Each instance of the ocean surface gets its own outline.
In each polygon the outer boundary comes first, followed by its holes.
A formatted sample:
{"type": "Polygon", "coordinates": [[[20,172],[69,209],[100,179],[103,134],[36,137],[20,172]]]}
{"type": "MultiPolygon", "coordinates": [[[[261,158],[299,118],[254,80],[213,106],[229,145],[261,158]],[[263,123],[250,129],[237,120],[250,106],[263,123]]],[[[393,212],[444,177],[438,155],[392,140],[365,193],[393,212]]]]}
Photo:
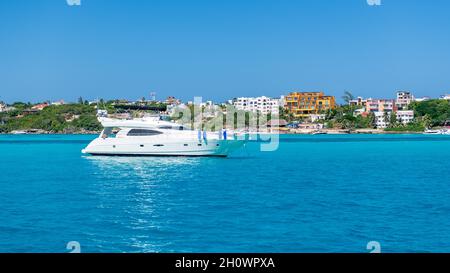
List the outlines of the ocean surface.
{"type": "Polygon", "coordinates": [[[33,136],[27,135],[0,135],[0,252],[70,252],[65,247],[70,240],[79,242],[82,252],[369,252],[366,247],[369,241],[380,242],[382,252],[450,252],[450,137],[417,135],[350,135],[282,136],[278,150],[271,152],[260,152],[260,142],[251,142],[242,150],[229,158],[147,157],[95,157],[82,155],[80,151],[96,136],[58,135],[33,136]]]}

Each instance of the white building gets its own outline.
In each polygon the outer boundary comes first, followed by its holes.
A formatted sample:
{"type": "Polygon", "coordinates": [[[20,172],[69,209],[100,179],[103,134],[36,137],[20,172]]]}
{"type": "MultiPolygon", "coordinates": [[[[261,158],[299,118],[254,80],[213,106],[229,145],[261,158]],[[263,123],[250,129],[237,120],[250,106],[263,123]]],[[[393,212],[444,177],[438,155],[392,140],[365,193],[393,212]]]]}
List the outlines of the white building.
{"type": "Polygon", "coordinates": [[[440,99],[446,100],[450,100],[450,94],[447,94],[440,96],[440,99]]]}
{"type": "Polygon", "coordinates": [[[64,100],[60,100],[58,101],[52,102],[51,105],[60,106],[60,105],[64,105],[65,103],[65,101],[64,100]]]}
{"type": "MultiPolygon", "coordinates": [[[[375,123],[377,128],[382,129],[387,128],[389,125],[392,112],[388,112],[376,111],[378,112],[374,112],[375,118],[375,123]]],[[[412,110],[402,110],[395,112],[397,121],[405,125],[412,122],[414,119],[414,111],[412,110]]]]}
{"type": "Polygon", "coordinates": [[[2,102],[0,102],[0,112],[6,112],[11,111],[16,109],[13,107],[11,107],[6,104],[2,102]]]}
{"type": "Polygon", "coordinates": [[[405,125],[412,122],[414,119],[414,111],[412,110],[400,110],[402,111],[397,111],[396,114],[397,121],[400,122],[405,125]]]}
{"type": "Polygon", "coordinates": [[[420,98],[415,98],[414,101],[419,102],[427,101],[431,99],[430,97],[422,97],[420,98]]]}
{"type": "Polygon", "coordinates": [[[268,114],[270,113],[275,114],[279,114],[279,107],[282,107],[284,103],[282,98],[276,99],[263,96],[261,97],[243,97],[237,98],[232,100],[232,105],[236,107],[237,110],[240,110],[252,112],[259,112],[263,114],[268,114]]]}
{"type": "Polygon", "coordinates": [[[407,108],[408,105],[413,101],[414,101],[414,97],[411,92],[405,91],[398,91],[397,94],[396,102],[395,102],[398,109],[402,110],[407,108]]]}
{"type": "Polygon", "coordinates": [[[389,123],[390,112],[388,112],[376,111],[375,113],[374,111],[375,121],[376,127],[380,129],[381,128],[388,128],[386,127],[390,124],[389,123]]]}

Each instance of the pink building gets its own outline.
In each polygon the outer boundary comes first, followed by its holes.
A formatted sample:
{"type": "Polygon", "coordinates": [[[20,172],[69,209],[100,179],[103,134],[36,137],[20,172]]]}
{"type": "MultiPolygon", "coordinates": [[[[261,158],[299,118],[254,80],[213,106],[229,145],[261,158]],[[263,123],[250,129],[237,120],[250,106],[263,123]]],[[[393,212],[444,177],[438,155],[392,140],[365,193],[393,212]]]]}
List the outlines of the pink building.
{"type": "Polygon", "coordinates": [[[367,112],[393,112],[397,111],[396,101],[393,99],[373,99],[369,99],[368,98],[365,106],[367,112]]]}
{"type": "Polygon", "coordinates": [[[414,97],[411,92],[405,91],[398,91],[397,94],[396,104],[397,108],[403,110],[407,109],[408,105],[412,102],[414,101],[414,97]]]}

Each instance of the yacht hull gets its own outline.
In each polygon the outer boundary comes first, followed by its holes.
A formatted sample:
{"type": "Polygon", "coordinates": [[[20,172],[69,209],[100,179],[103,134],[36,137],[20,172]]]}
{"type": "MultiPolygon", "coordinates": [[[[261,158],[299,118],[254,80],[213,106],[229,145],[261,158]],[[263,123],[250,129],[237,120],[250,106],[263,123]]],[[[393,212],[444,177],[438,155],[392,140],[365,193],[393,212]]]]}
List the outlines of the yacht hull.
{"type": "Polygon", "coordinates": [[[198,140],[176,141],[156,142],[150,139],[148,140],[143,139],[137,140],[128,140],[112,138],[98,138],[93,141],[82,151],[84,154],[108,156],[196,156],[208,156],[225,157],[245,145],[245,140],[218,140],[196,141],[198,140]]]}

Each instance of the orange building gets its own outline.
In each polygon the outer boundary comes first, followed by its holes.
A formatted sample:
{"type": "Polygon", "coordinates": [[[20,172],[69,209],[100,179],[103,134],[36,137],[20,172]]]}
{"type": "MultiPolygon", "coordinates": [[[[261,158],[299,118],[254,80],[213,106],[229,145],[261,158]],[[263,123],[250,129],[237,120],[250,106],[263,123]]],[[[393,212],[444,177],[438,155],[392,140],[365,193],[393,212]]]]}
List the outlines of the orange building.
{"type": "Polygon", "coordinates": [[[324,111],[336,108],[335,96],[327,96],[322,92],[293,92],[286,96],[285,97],[285,108],[287,109],[297,117],[307,117],[312,114],[319,114],[324,111]]]}

